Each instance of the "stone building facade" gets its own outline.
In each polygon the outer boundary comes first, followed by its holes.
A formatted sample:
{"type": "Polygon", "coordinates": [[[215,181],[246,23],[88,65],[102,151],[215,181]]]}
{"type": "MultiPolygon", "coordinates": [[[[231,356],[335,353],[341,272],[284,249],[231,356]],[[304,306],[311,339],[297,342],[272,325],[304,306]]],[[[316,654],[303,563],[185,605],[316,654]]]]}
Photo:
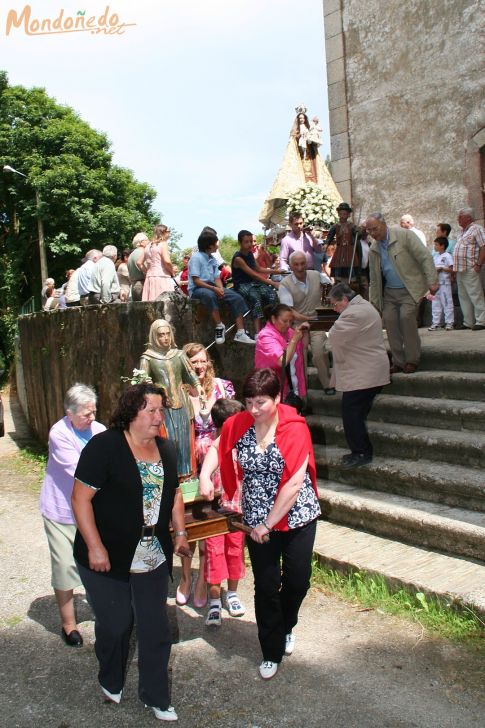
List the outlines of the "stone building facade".
{"type": "Polygon", "coordinates": [[[449,222],[457,231],[456,212],[462,206],[473,206],[480,223],[484,218],[485,153],[485,107],[484,102],[485,70],[483,37],[484,11],[480,0],[328,0],[323,0],[331,142],[332,174],[343,199],[352,201],[356,217],[362,205],[362,215],[380,209],[392,223],[397,223],[402,213],[410,213],[432,241],[436,222],[449,222]]]}

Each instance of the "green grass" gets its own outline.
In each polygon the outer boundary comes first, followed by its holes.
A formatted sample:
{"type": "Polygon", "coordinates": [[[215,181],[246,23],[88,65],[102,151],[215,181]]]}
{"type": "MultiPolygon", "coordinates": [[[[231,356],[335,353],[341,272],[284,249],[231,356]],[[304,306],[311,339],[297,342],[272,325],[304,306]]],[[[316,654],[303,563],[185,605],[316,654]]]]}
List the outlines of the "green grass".
{"type": "Polygon", "coordinates": [[[485,652],[485,619],[476,614],[466,606],[456,603],[449,603],[428,597],[422,593],[413,593],[403,588],[393,591],[382,577],[356,571],[343,574],[325,568],[314,559],[313,566],[312,584],[326,593],[338,597],[355,605],[404,618],[419,624],[427,633],[436,635],[474,647],[485,652]]]}
{"type": "Polygon", "coordinates": [[[47,463],[48,449],[40,444],[34,442],[20,449],[19,454],[22,462],[36,465],[40,468],[45,469],[47,463]]]}
{"type": "Polygon", "coordinates": [[[16,463],[16,473],[23,474],[36,477],[34,481],[30,477],[25,481],[30,490],[36,493],[40,492],[47,462],[48,453],[47,449],[33,442],[19,451],[16,463]]]}

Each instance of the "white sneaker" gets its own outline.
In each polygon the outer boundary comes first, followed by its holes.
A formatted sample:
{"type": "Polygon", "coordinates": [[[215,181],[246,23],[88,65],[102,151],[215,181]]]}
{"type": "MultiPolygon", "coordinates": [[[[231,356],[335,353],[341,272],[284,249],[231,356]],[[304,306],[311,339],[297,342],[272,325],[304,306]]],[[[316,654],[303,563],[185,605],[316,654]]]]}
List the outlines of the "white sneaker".
{"type": "Polygon", "coordinates": [[[285,655],[288,656],[292,654],[294,650],[296,639],[295,635],[292,633],[290,633],[286,635],[285,640],[285,655]]]}
{"type": "Polygon", "coordinates": [[[445,330],[447,331],[451,331],[454,330],[454,326],[451,324],[446,324],[445,326],[445,330]]]}
{"type": "Polygon", "coordinates": [[[237,595],[233,595],[229,597],[226,596],[226,606],[227,610],[232,617],[242,617],[245,613],[245,608],[240,601],[237,595]]]}
{"type": "Polygon", "coordinates": [[[428,328],[428,331],[436,331],[441,329],[442,327],[443,326],[433,324],[433,325],[428,328]]]}
{"type": "Polygon", "coordinates": [[[215,328],[215,343],[219,345],[224,343],[225,341],[225,325],[221,323],[222,324],[218,324],[215,328]]]}
{"type": "Polygon", "coordinates": [[[259,667],[259,672],[261,677],[266,680],[271,679],[276,673],[278,669],[278,663],[270,661],[263,661],[259,667]]]}
{"type": "Polygon", "coordinates": [[[247,344],[254,345],[256,344],[255,340],[250,337],[246,332],[244,329],[239,329],[236,333],[234,337],[235,342],[247,344]]]}
{"type": "Polygon", "coordinates": [[[145,705],[145,707],[151,707],[155,715],[158,720],[171,721],[177,721],[178,717],[173,706],[169,706],[166,710],[162,710],[154,706],[149,706],[145,705]]]}
{"type": "Polygon", "coordinates": [[[102,686],[101,685],[101,689],[105,700],[111,702],[118,704],[120,703],[122,695],[122,691],[116,694],[115,693],[111,693],[106,689],[102,686]]]}
{"type": "Polygon", "coordinates": [[[221,614],[221,605],[213,604],[209,608],[207,617],[205,621],[205,625],[209,627],[217,627],[221,626],[222,621],[221,614]]]}

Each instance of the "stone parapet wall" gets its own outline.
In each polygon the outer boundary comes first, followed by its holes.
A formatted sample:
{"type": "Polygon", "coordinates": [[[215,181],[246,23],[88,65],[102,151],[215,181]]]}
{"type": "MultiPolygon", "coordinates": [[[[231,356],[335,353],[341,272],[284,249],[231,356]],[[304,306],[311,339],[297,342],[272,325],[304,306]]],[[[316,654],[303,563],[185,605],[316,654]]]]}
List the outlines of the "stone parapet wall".
{"type": "MultiPolygon", "coordinates": [[[[213,341],[213,326],[204,307],[177,294],[165,294],[164,300],[151,303],[135,303],[68,308],[62,311],[42,312],[19,317],[19,344],[17,356],[17,385],[21,401],[31,428],[41,441],[47,442],[49,429],[63,414],[63,400],[66,390],[76,382],[82,382],[95,387],[99,397],[97,419],[106,424],[124,385],[119,377],[131,375],[133,368],[138,367],[140,356],[145,349],[150,325],[156,318],[167,318],[174,327],[177,346],[181,348],[186,342],[197,341],[207,345],[213,341]]],[[[247,372],[254,366],[254,347],[233,343],[230,333],[224,345],[211,347],[210,353],[215,365],[217,375],[232,380],[238,392],[247,372]]],[[[226,327],[232,323],[226,319],[226,327]]]]}

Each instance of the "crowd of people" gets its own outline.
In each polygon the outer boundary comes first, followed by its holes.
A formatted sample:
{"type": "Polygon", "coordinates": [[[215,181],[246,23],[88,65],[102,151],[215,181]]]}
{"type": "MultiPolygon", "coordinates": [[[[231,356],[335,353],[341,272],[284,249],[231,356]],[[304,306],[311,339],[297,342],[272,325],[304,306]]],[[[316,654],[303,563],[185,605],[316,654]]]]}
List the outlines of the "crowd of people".
{"type": "MultiPolygon", "coordinates": [[[[433,330],[454,328],[452,282],[456,279],[465,329],[485,330],[485,307],[480,273],[485,260],[485,235],[469,208],[458,212],[462,230],[455,242],[449,240],[450,226],[439,224],[432,254],[408,214],[394,227],[379,212],[371,214],[360,227],[350,222],[350,204],[339,205],[339,221],[329,232],[327,244],[306,227],[298,212],[289,219],[291,229],[281,242],[281,267],[267,266],[266,249],[255,250],[253,233],[242,229],[231,264],[233,288],[223,284],[216,231],[206,226],[199,236],[196,252],[185,261],[187,294],[209,308],[215,327],[215,343],[223,344],[226,332],[220,316],[220,303],[228,304],[236,325],[235,341],[254,345],[254,366],[246,375],[238,403],[232,382],[216,376],[208,350],[196,341],[177,347],[173,326],[163,318],[153,322],[139,366],[145,380],[124,389],[107,428],[96,420],[96,393],[90,385],[74,384],[65,395],[65,416],[50,429],[48,464],[39,502],[51,556],[52,582],[59,611],[62,638],[67,645],[82,648],[83,638],[76,621],[73,591],[82,584],[94,614],[98,678],[104,698],[118,704],[122,698],[133,625],[137,622],[139,697],[160,721],[178,720],[170,699],[168,671],[171,642],[166,603],[174,553],[181,558],[180,580],[176,590],[176,604],[206,608],[206,628],[221,627],[224,607],[234,619],[246,613],[237,588],[245,574],[244,545],[248,548],[254,580],[256,621],[262,657],[258,675],[267,680],[275,676],[284,657],[293,654],[298,613],[310,584],[312,550],[320,511],[312,442],[303,414],[310,411],[307,395],[307,358],[309,349],[325,396],[341,392],[343,430],[350,450],[339,463],[343,470],[370,464],[374,454],[365,423],[374,399],[397,371],[413,375],[419,364],[418,305],[426,297],[432,300],[433,330]],[[248,538],[240,531],[207,537],[199,542],[199,574],[192,579],[192,558],[196,545],[187,532],[182,488],[194,476],[199,482],[199,496],[241,516],[248,538]],[[336,318],[328,333],[311,329],[324,287],[331,285],[327,298],[336,318]],[[252,314],[256,340],[246,333],[243,319],[252,314]],[[389,358],[383,336],[383,321],[391,354],[389,358]],[[330,245],[335,246],[330,262],[326,257],[330,245]]],[[[150,242],[144,234],[135,235],[133,252],[124,251],[116,270],[117,248],[89,252],[80,268],[70,272],[64,293],[68,305],[110,302],[116,277],[119,297],[146,300],[176,286],[167,246],[169,229],[158,225],[150,242]]],[[[45,289],[46,305],[52,295],[50,282],[45,289]]]]}

